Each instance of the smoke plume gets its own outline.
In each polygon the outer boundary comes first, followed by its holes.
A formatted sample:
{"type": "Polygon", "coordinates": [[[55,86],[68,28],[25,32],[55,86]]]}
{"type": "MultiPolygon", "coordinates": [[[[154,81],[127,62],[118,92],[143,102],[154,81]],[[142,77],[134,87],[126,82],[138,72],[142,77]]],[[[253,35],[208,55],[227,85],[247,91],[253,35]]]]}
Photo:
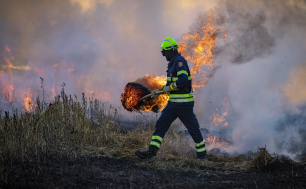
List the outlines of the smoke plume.
{"type": "Polygon", "coordinates": [[[210,79],[208,84],[196,96],[196,100],[201,102],[201,106],[196,106],[199,112],[206,112],[197,114],[203,127],[213,127],[209,120],[209,115],[214,115],[215,111],[223,112],[222,99],[227,96],[230,100],[230,108],[229,115],[224,119],[229,123],[228,131],[234,144],[225,150],[230,151],[238,151],[242,152],[258,146],[265,146],[274,151],[291,154],[296,153],[305,153],[305,113],[305,88],[303,84],[304,70],[306,64],[304,53],[306,49],[305,36],[306,15],[305,10],[305,1],[292,1],[220,1],[217,9],[200,15],[195,23],[191,25],[190,29],[193,33],[200,27],[198,20],[206,20],[213,17],[215,25],[226,28],[226,40],[219,40],[216,47],[215,58],[216,66],[220,66],[214,77],[210,79]]]}

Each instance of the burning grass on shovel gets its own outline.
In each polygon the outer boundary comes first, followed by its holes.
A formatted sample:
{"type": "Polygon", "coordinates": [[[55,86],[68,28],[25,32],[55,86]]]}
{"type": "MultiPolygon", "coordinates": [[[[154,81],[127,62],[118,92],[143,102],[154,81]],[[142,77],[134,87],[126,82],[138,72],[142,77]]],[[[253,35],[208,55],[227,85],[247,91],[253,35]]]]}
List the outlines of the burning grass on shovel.
{"type": "Polygon", "coordinates": [[[145,87],[140,84],[136,83],[128,83],[125,88],[123,93],[121,95],[121,100],[123,107],[127,110],[131,112],[133,111],[140,110],[141,104],[144,102],[139,102],[142,97],[146,95],[150,94],[150,91],[145,87]]]}
{"type": "MultiPolygon", "coordinates": [[[[220,156],[213,154],[208,155],[208,161],[196,159],[195,149],[192,142],[173,129],[169,130],[164,138],[162,146],[156,158],[148,160],[141,160],[134,154],[136,150],[147,150],[154,128],[153,124],[138,125],[134,130],[124,134],[121,127],[116,121],[118,117],[117,109],[93,99],[88,99],[83,95],[80,102],[75,98],[67,96],[63,90],[61,95],[57,96],[51,107],[43,109],[40,100],[37,99],[35,111],[30,113],[15,112],[11,115],[7,112],[1,113],[0,120],[0,188],[42,188],[66,187],[70,188],[79,187],[86,188],[91,187],[117,188],[122,186],[139,188],[152,185],[162,188],[173,188],[187,186],[195,188],[206,186],[216,187],[225,186],[230,188],[231,184],[220,183],[224,178],[233,181],[239,186],[244,186],[235,181],[235,174],[244,174],[248,175],[261,168],[266,167],[270,169],[272,165],[277,165],[276,168],[290,166],[290,174],[293,168],[300,177],[306,174],[300,172],[305,164],[289,164],[282,160],[276,164],[275,156],[261,150],[252,157],[241,155],[232,157],[220,156]]],[[[250,183],[245,186],[250,187],[254,185],[254,181],[250,179],[250,183]]]]}
{"type": "Polygon", "coordinates": [[[163,94],[156,98],[147,98],[141,101],[139,100],[143,97],[151,93],[147,88],[142,85],[137,83],[131,82],[126,85],[124,91],[121,95],[121,101],[122,105],[126,110],[131,112],[134,111],[139,111],[137,112],[144,111],[151,111],[156,113],[165,106],[165,103],[167,103],[168,96],[163,94]]]}

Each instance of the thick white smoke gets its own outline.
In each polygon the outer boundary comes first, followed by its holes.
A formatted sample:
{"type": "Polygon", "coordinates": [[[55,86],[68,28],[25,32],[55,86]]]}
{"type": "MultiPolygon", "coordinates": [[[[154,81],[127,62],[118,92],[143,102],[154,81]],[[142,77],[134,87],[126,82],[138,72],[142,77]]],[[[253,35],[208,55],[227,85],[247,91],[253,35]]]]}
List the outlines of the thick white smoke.
{"type": "MultiPolygon", "coordinates": [[[[305,90],[305,81],[301,82],[304,77],[304,72],[299,73],[299,77],[293,75],[292,70],[303,69],[302,65],[306,65],[305,56],[306,48],[305,35],[306,18],[304,1],[258,1],[221,1],[217,10],[209,14],[214,15],[216,24],[227,28],[227,37],[224,41],[220,40],[216,48],[216,64],[219,68],[215,74],[197,97],[197,113],[203,127],[213,128],[209,121],[209,117],[217,107],[222,111],[222,100],[226,95],[230,100],[230,113],[226,120],[229,124],[229,130],[233,145],[224,150],[230,152],[242,152],[259,147],[267,146],[270,151],[285,153],[305,153],[305,138],[305,101],[306,97],[305,90]],[[293,79],[295,83],[293,88],[291,85],[293,79]],[[294,90],[299,92],[290,92],[294,90]],[[294,101],[297,97],[299,100],[294,101]]],[[[199,16],[198,20],[207,18],[207,14],[199,16]]],[[[196,23],[190,28],[195,30],[196,23]]]]}

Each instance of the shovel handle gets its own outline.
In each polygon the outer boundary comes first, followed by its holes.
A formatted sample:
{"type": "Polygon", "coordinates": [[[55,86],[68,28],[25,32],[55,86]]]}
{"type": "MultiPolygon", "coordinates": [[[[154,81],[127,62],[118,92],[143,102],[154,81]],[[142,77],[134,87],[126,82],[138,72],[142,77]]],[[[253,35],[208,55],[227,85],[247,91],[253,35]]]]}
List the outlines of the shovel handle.
{"type": "MultiPolygon", "coordinates": [[[[153,95],[150,94],[146,95],[139,100],[139,102],[140,102],[145,99],[152,96],[153,95]]],[[[163,91],[158,91],[160,92],[156,92],[156,94],[163,94],[163,91]]]]}

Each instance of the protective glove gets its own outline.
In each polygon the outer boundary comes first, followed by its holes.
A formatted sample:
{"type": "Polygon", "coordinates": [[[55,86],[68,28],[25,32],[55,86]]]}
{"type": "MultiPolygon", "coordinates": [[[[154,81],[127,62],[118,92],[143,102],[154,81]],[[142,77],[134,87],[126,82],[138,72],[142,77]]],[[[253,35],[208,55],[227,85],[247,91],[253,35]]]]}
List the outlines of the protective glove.
{"type": "Polygon", "coordinates": [[[172,83],[168,86],[164,86],[163,89],[164,94],[170,93],[172,91],[178,91],[179,90],[175,84],[175,82],[172,83]]]}
{"type": "Polygon", "coordinates": [[[171,92],[172,90],[170,86],[165,86],[163,89],[164,94],[167,94],[171,92]]]}

